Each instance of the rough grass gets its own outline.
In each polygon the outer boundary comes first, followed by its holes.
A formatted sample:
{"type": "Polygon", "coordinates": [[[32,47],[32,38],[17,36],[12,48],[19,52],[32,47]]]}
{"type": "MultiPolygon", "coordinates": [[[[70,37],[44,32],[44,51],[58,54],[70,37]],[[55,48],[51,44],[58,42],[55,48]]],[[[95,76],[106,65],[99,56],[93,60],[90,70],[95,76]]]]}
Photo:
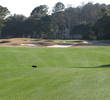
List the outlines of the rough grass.
{"type": "Polygon", "coordinates": [[[66,49],[60,48],[0,48],[0,100],[109,100],[110,98],[110,94],[109,96],[110,90],[110,67],[109,69],[110,61],[110,47],[101,47],[99,48],[64,48],[66,49]],[[33,65],[38,65],[39,67],[35,69],[31,67],[33,65]],[[107,67],[104,65],[108,65],[107,67]]]}

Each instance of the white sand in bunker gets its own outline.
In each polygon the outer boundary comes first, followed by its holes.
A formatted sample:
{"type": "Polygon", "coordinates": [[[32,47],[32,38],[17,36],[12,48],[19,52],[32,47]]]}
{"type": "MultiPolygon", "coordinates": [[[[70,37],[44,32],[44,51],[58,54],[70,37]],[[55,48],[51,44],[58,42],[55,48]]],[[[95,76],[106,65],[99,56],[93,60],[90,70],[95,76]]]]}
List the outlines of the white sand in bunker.
{"type": "Polygon", "coordinates": [[[39,45],[31,44],[21,44],[21,46],[27,46],[34,47],[39,45]]]}
{"type": "Polygon", "coordinates": [[[46,46],[49,48],[65,48],[72,47],[72,45],[54,45],[50,46],[46,46]]]}

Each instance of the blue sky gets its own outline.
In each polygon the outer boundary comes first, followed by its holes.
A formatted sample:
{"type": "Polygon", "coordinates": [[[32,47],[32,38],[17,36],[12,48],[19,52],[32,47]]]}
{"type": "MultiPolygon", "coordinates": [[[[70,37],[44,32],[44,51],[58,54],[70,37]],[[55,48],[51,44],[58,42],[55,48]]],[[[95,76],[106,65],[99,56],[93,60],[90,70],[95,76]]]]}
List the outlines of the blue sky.
{"type": "Polygon", "coordinates": [[[56,2],[62,2],[67,6],[72,5],[73,6],[77,6],[82,4],[80,3],[85,3],[89,2],[98,3],[96,2],[101,3],[103,3],[110,4],[110,0],[0,0],[0,5],[7,7],[11,13],[12,14],[16,13],[17,14],[22,14],[26,16],[29,16],[30,13],[36,6],[44,4],[48,5],[51,9],[52,8],[56,2]]]}

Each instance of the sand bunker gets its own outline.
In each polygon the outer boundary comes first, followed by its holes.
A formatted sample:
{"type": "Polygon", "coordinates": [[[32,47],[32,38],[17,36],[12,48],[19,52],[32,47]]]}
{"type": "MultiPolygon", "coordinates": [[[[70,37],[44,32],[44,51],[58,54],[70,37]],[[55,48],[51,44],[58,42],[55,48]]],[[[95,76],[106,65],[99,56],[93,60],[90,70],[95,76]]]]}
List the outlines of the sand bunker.
{"type": "Polygon", "coordinates": [[[71,45],[54,45],[50,46],[46,46],[49,48],[67,48],[73,46],[71,45]]]}
{"type": "Polygon", "coordinates": [[[21,46],[27,46],[34,47],[38,45],[33,44],[21,44],[21,46]]]}
{"type": "Polygon", "coordinates": [[[38,39],[30,38],[12,38],[10,39],[0,39],[0,47],[3,47],[1,46],[6,47],[34,47],[36,48],[41,47],[45,48],[43,47],[50,48],[74,48],[79,47],[77,48],[82,47],[87,47],[96,46],[94,47],[99,46],[110,46],[110,40],[105,40],[95,41],[97,40],[89,41],[81,40],[77,41],[73,40],[72,42],[72,40],[68,41],[61,40],[61,42],[57,41],[56,42],[53,40],[38,39]]]}

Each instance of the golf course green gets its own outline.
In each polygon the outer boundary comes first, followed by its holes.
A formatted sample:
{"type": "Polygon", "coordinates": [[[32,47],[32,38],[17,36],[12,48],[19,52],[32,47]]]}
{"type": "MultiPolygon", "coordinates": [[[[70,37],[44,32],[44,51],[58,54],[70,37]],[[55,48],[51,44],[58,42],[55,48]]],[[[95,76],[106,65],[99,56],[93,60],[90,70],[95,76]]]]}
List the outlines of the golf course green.
{"type": "Polygon", "coordinates": [[[33,48],[5,47],[1,47],[0,50],[0,100],[109,100],[110,98],[110,47],[102,47],[80,48],[33,48]],[[33,65],[39,66],[36,68],[32,68],[32,64],[33,65]]]}

